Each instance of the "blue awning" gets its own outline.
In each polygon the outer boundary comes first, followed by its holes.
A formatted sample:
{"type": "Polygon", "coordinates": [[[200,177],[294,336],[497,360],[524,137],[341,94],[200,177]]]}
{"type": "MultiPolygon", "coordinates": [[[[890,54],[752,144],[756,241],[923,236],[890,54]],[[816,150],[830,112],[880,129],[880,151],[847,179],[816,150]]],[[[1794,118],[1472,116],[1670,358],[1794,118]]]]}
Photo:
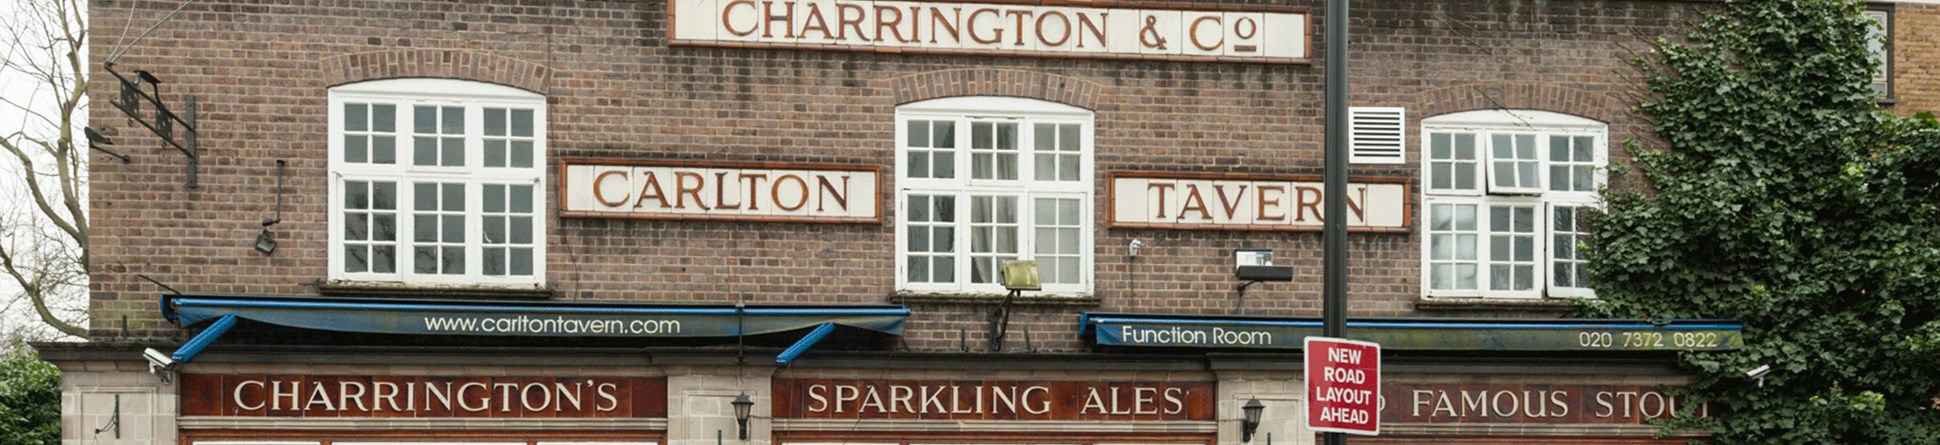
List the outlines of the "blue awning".
{"type": "MultiPolygon", "coordinates": [[[[1654,321],[1570,319],[1419,319],[1364,319],[1347,321],[1347,338],[1375,342],[1391,350],[1582,351],[1734,350],[1743,347],[1740,323],[1728,320],[1666,320],[1654,321]]],[[[1080,334],[1097,345],[1123,347],[1300,350],[1306,337],[1321,335],[1322,321],[1317,318],[1235,317],[1107,313],[1084,313],[1080,315],[1080,334]]]]}
{"type": "Polygon", "coordinates": [[[762,306],[531,302],[493,302],[383,298],[289,297],[219,295],[161,295],[163,317],[184,327],[228,316],[281,326],[342,332],[429,335],[646,338],[691,338],[770,334],[818,327],[826,323],[899,336],[910,310],[900,305],[830,306],[762,306]]]}

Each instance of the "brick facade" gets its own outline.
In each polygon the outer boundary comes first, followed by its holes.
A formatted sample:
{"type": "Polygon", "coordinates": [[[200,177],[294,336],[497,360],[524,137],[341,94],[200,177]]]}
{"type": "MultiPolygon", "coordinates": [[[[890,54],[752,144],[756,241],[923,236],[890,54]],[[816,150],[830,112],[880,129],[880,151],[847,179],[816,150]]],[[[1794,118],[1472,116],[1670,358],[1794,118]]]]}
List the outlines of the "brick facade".
{"type": "MultiPolygon", "coordinates": [[[[169,95],[197,95],[202,112],[201,188],[182,186],[183,156],[165,150],[136,151],[134,164],[93,162],[93,327],[99,338],[181,338],[180,330],[158,318],[148,276],[188,292],[314,296],[327,274],[325,102],[328,87],[365,80],[423,76],[477,80],[545,94],[550,105],[550,157],[590,156],[653,160],[764,161],[857,164],[894,170],[893,115],[897,104],[967,95],[1025,96],[1096,111],[1096,221],[1105,221],[1104,171],[1320,173],[1323,63],[1285,65],[941,56],[667,46],[664,2],[304,2],[295,4],[217,1],[193,4],[119,59],[122,70],[146,69],[164,77],[169,95]],[[273,228],[282,247],[269,257],[250,249],[261,219],[273,215],[276,160],[289,162],[284,221],[273,228]]],[[[1627,61],[1652,37],[1699,19],[1702,5],[1673,2],[1355,2],[1353,105],[1407,107],[1409,164],[1353,167],[1351,174],[1419,178],[1419,119],[1449,112],[1506,107],[1568,113],[1610,123],[1610,140],[1648,136],[1624,100],[1637,88],[1627,61]]],[[[560,219],[550,199],[546,280],[558,300],[748,303],[880,303],[894,299],[894,193],[885,193],[881,226],[560,219]]],[[[1317,316],[1320,308],[1320,234],[1106,229],[1093,226],[1096,285],[1092,300],[1021,305],[1012,322],[1041,351],[1079,351],[1074,315],[1080,311],[1317,316]],[[1240,302],[1230,270],[1232,248],[1277,248],[1279,264],[1296,266],[1295,282],[1254,286],[1240,302]],[[1127,256],[1132,239],[1144,240],[1144,255],[1127,256]]],[[[1365,317],[1536,314],[1516,308],[1420,312],[1420,232],[1352,236],[1351,314],[1365,317]]],[[[909,298],[908,348],[944,352],[981,341],[986,301],[909,298]]],[[[97,37],[145,27],[173,4],[118,0],[96,0],[90,12],[97,37]]],[[[153,144],[98,93],[92,117],[98,128],[129,146],[153,144]]],[[[1901,63],[1903,109],[1918,106],[1919,63],[1901,63]]],[[[110,53],[116,38],[94,39],[95,54],[110,53]]],[[[113,91],[112,76],[97,75],[95,92],[113,91]]],[[[1904,6],[1902,23],[1926,9],[1904,6]]],[[[1908,23],[1900,36],[1924,35],[1908,23]]],[[[1314,1],[1313,27],[1325,14],[1314,1]]]]}

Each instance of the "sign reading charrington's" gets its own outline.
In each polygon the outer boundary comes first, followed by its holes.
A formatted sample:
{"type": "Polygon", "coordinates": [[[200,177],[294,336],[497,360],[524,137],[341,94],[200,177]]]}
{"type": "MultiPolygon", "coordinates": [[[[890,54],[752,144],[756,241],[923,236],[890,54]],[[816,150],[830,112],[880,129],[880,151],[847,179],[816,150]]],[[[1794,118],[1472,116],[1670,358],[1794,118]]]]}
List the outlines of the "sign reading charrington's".
{"type": "Polygon", "coordinates": [[[715,163],[643,162],[589,159],[564,159],[561,166],[563,217],[660,219],[730,220],[784,222],[851,223],[880,223],[879,168],[839,165],[759,163],[715,163]]]}
{"type": "Polygon", "coordinates": [[[286,417],[409,417],[424,418],[463,417],[532,417],[633,418],[666,416],[666,380],[661,377],[516,377],[487,376],[369,376],[188,374],[182,377],[181,408],[183,415],[198,416],[286,417]]]}
{"type": "Polygon", "coordinates": [[[670,0],[672,44],[762,48],[773,47],[859,51],[948,53],[971,55],[1009,55],[1289,63],[1304,61],[1309,56],[1308,17],[1304,8],[1281,6],[1189,6],[1179,3],[1088,2],[1084,3],[814,0],[670,0]]]}
{"type": "MultiPolygon", "coordinates": [[[[1321,231],[1323,222],[1323,184],[1320,177],[1223,174],[1127,173],[1113,173],[1110,192],[1112,226],[1131,228],[1294,231],[1321,231]]],[[[1404,178],[1350,178],[1347,190],[1348,228],[1354,232],[1407,232],[1411,218],[1408,180],[1404,178]]]]}

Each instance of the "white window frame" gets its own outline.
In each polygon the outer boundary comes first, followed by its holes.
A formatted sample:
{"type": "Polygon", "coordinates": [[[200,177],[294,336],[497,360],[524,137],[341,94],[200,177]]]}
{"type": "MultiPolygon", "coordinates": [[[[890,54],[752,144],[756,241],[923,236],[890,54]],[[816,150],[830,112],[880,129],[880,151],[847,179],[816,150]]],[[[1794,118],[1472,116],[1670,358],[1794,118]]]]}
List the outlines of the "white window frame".
{"type": "Polygon", "coordinates": [[[540,288],[545,286],[548,202],[545,178],[549,154],[547,147],[547,104],[544,96],[514,88],[465,80],[412,78],[364,82],[330,88],[328,101],[329,231],[328,276],[331,281],[413,285],[482,285],[511,288],[540,288]],[[464,183],[465,192],[465,274],[416,274],[412,263],[414,190],[411,183],[464,183]],[[396,183],[397,232],[394,273],[344,272],[345,181],[379,181],[396,183]],[[529,185],[533,186],[532,276],[489,276],[484,274],[483,187],[487,184],[529,185]],[[417,166],[412,163],[412,109],[417,105],[462,106],[465,110],[465,159],[463,167],[417,166]],[[344,159],[345,103],[391,104],[397,106],[396,160],[394,164],[347,163],[344,159]],[[484,108],[533,109],[533,167],[484,167],[484,108]]]}
{"type": "MultiPolygon", "coordinates": [[[[1557,191],[1549,189],[1548,172],[1551,161],[1549,150],[1550,136],[1592,137],[1593,178],[1596,188],[1607,184],[1608,156],[1608,125],[1601,122],[1558,113],[1526,110],[1481,110],[1449,114],[1423,119],[1419,130],[1424,144],[1436,133],[1470,133],[1475,135],[1478,154],[1478,188],[1473,190],[1446,190],[1420,187],[1422,203],[1421,221],[1420,292],[1423,297],[1538,299],[1546,297],[1595,297],[1590,288],[1557,286],[1552,269],[1555,263],[1553,207],[1558,206],[1599,208],[1601,201],[1596,191],[1557,191]],[[1497,205],[1534,206],[1537,214],[1533,222],[1538,225],[1533,247],[1537,251],[1534,290],[1491,291],[1491,207],[1497,205]],[[1476,206],[1477,242],[1475,246],[1477,274],[1474,289],[1435,289],[1433,279],[1433,206],[1438,204],[1464,204],[1476,206]],[[1495,186],[1493,174],[1484,173],[1492,168],[1494,134],[1536,134],[1537,181],[1535,188],[1518,187],[1505,190],[1495,186]]],[[[1420,166],[1425,183],[1433,184],[1432,157],[1424,154],[1420,166]]]]}
{"type": "Polygon", "coordinates": [[[977,294],[1004,294],[1001,284],[971,284],[971,196],[1002,195],[1018,197],[1018,259],[1030,260],[1035,258],[1035,198],[1076,198],[1079,203],[1079,280],[1075,284],[1043,283],[1044,294],[1087,295],[1092,292],[1095,274],[1093,196],[1095,187],[1094,164],[1095,125],[1092,111],[1066,105],[1030,99],[999,97],[954,97],[917,102],[897,107],[895,119],[895,153],[897,218],[896,227],[896,286],[899,291],[922,293],[977,294]],[[908,197],[913,194],[955,196],[954,283],[911,283],[908,279],[908,197]],[[995,119],[1018,122],[1018,181],[973,180],[974,169],[971,159],[971,122],[987,122],[995,119]],[[909,178],[908,173],[908,122],[912,120],[955,120],[954,178],[909,178]],[[1035,179],[1035,123],[1080,124],[1079,178],[1075,181],[1039,181],[1035,179]]]}
{"type": "Polygon", "coordinates": [[[1894,89],[1893,24],[1894,6],[1890,3],[1868,3],[1863,15],[1879,23],[1879,27],[1869,29],[1869,52],[1881,61],[1877,71],[1872,74],[1873,85],[1877,85],[1879,100],[1889,103],[1893,100],[1895,93],[1894,89]],[[1877,35],[1870,34],[1877,31],[1877,35]]]}

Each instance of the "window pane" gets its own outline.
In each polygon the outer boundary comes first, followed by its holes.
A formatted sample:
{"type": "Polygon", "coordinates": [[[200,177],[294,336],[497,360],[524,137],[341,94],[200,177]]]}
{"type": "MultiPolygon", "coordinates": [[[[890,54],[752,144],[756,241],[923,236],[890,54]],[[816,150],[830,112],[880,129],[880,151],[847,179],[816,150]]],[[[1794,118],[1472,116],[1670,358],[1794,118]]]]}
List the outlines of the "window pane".
{"type": "Polygon", "coordinates": [[[992,219],[991,214],[992,198],[983,196],[972,197],[972,223],[989,223],[992,219]]]}
{"type": "Polygon", "coordinates": [[[386,245],[377,245],[371,247],[372,254],[370,260],[371,272],[388,274],[395,273],[395,247],[386,245]]]}
{"type": "Polygon", "coordinates": [[[1492,206],[1490,209],[1490,230],[1494,232],[1508,232],[1511,222],[1510,217],[1511,208],[1502,206],[1492,206]]]}
{"type": "Polygon", "coordinates": [[[1518,182],[1520,187],[1531,188],[1539,187],[1537,171],[1537,162],[1517,162],[1518,182]]]}
{"type": "Polygon", "coordinates": [[[1459,264],[1455,266],[1456,278],[1456,286],[1460,289],[1476,289],[1478,284],[1478,276],[1479,268],[1473,264],[1459,264]]]}
{"type": "Polygon", "coordinates": [[[511,111],[511,125],[512,135],[516,137],[533,137],[535,134],[535,110],[516,109],[511,111]]]}
{"type": "Polygon", "coordinates": [[[1454,282],[1453,265],[1445,264],[1437,264],[1431,266],[1430,283],[1431,288],[1437,290],[1443,290],[1452,289],[1454,282]]]}
{"type": "Polygon", "coordinates": [[[1070,228],[1058,229],[1059,253],[1067,255],[1076,255],[1080,254],[1079,237],[1078,229],[1070,228]]]}
{"type": "Polygon", "coordinates": [[[483,198],[482,208],[484,212],[491,213],[501,213],[505,211],[505,186],[498,184],[487,184],[482,186],[483,198]]]}
{"type": "Polygon", "coordinates": [[[1533,278],[1533,274],[1534,270],[1533,266],[1524,265],[1514,267],[1516,273],[1514,283],[1515,285],[1514,290],[1529,290],[1534,289],[1533,278]]]}
{"type": "Polygon", "coordinates": [[[427,274],[438,272],[438,248],[427,246],[417,246],[415,250],[413,265],[414,273],[427,274]]]}
{"type": "Polygon", "coordinates": [[[1071,284],[1075,284],[1081,281],[1079,266],[1079,261],[1074,258],[1066,258],[1058,263],[1059,283],[1071,284]]]}
{"type": "Polygon", "coordinates": [[[369,188],[370,183],[361,181],[346,181],[345,186],[345,208],[350,209],[366,209],[370,208],[369,188]]]}
{"type": "Polygon", "coordinates": [[[1443,231],[1451,229],[1453,225],[1453,206],[1449,205],[1438,205],[1431,206],[1430,230],[1439,231],[1443,231]]]}
{"type": "Polygon", "coordinates": [[[906,175],[911,178],[924,178],[928,177],[928,171],[931,163],[930,158],[930,153],[926,151],[917,150],[913,150],[908,153],[908,162],[906,175]]]}
{"type": "Polygon", "coordinates": [[[368,156],[367,137],[360,135],[345,135],[344,140],[344,148],[345,162],[354,163],[363,163],[367,162],[368,156]]]}
{"type": "Polygon", "coordinates": [[[456,215],[442,217],[442,235],[443,242],[450,243],[460,243],[465,242],[464,217],[456,215]]]}
{"type": "Polygon", "coordinates": [[[953,154],[948,152],[937,152],[931,156],[934,163],[932,174],[935,178],[951,179],[955,177],[955,158],[953,154]]]}
{"type": "Polygon", "coordinates": [[[1550,190],[1556,190],[1565,191],[1570,190],[1570,171],[1569,167],[1557,165],[1552,165],[1549,170],[1549,186],[1550,190]]]}
{"type": "Polygon", "coordinates": [[[441,166],[464,166],[464,152],[463,138],[445,138],[443,141],[441,166]]]}
{"type": "Polygon", "coordinates": [[[1455,154],[1454,158],[1458,160],[1473,160],[1477,159],[1476,152],[1476,134],[1457,134],[1454,136],[1455,148],[1455,154]]]}
{"type": "Polygon", "coordinates": [[[483,110],[484,124],[484,134],[488,136],[503,136],[507,134],[506,125],[506,110],[498,108],[487,108],[483,110]]]}
{"type": "Polygon", "coordinates": [[[1474,231],[1477,227],[1476,221],[1477,217],[1475,205],[1458,205],[1456,208],[1456,216],[1455,220],[1456,230],[1469,231],[1474,231]]]}
{"type": "Polygon", "coordinates": [[[930,146],[930,121],[911,120],[906,124],[907,140],[907,146],[920,148],[930,146]]]}
{"type": "Polygon", "coordinates": [[[1006,227],[1000,226],[995,229],[997,253],[1010,254],[1018,253],[1017,240],[1018,229],[1014,227],[1006,227]]]}
{"type": "Polygon", "coordinates": [[[429,215],[415,215],[413,219],[414,223],[414,233],[413,240],[419,242],[434,242],[438,239],[437,234],[438,225],[437,222],[437,217],[429,215]]]}
{"type": "Polygon", "coordinates": [[[506,141],[493,139],[483,140],[484,148],[484,160],[483,165],[486,167],[506,167],[506,141]]]}
{"type": "Polygon", "coordinates": [[[463,108],[457,107],[444,107],[442,110],[442,134],[464,134],[464,115],[463,108]]]}
{"type": "Polygon", "coordinates": [[[1534,160],[1538,159],[1535,151],[1536,140],[1535,135],[1526,134],[1516,135],[1515,158],[1523,160],[1534,160]]]}
{"type": "Polygon", "coordinates": [[[1013,150],[1017,149],[1018,135],[1017,123],[1000,123],[996,125],[996,149],[1001,150],[1013,150]]]}
{"type": "Polygon", "coordinates": [[[1492,157],[1496,159],[1512,159],[1514,150],[1511,139],[1511,135],[1501,134],[1492,135],[1491,143],[1492,157]]]}
{"type": "Polygon", "coordinates": [[[441,273],[446,274],[461,274],[465,273],[464,251],[462,247],[444,247],[442,251],[443,268],[441,273]]]}
{"type": "Polygon", "coordinates": [[[1565,267],[1554,268],[1554,279],[1557,285],[1561,287],[1571,287],[1573,286],[1570,273],[1571,268],[1565,267]]]}
{"type": "Polygon", "coordinates": [[[428,166],[435,165],[438,159],[437,142],[436,138],[424,137],[414,137],[413,156],[413,165],[424,166],[428,166]]]}
{"type": "Polygon", "coordinates": [[[531,168],[534,164],[534,142],[530,141],[515,140],[511,142],[511,149],[509,166],[517,168],[531,168]]]}
{"type": "Polygon", "coordinates": [[[1018,155],[1009,153],[1001,153],[996,155],[997,167],[997,179],[1010,180],[1014,180],[1018,178],[1018,155]]]}
{"type": "Polygon", "coordinates": [[[463,211],[465,208],[465,197],[464,184],[443,184],[443,203],[442,207],[444,211],[463,211]]]}
{"type": "Polygon", "coordinates": [[[1508,265],[1492,265],[1490,269],[1491,270],[1490,285],[1490,290],[1510,290],[1512,287],[1512,282],[1514,278],[1511,272],[1513,268],[1508,265]]]}
{"type": "Polygon", "coordinates": [[[974,259],[971,261],[972,271],[971,281],[975,283],[988,283],[993,282],[994,275],[992,271],[992,262],[988,259],[974,259]]]}
{"type": "Polygon", "coordinates": [[[1035,200],[1034,207],[1034,222],[1038,225],[1057,225],[1058,213],[1057,199],[1040,198],[1035,200]]]}
{"type": "Polygon", "coordinates": [[[495,249],[484,249],[483,253],[482,264],[484,275],[505,275],[506,259],[507,253],[505,249],[495,249]]]}
{"type": "Polygon", "coordinates": [[[929,269],[931,262],[929,258],[918,256],[912,256],[907,259],[906,264],[907,270],[906,280],[910,282],[930,282],[929,277],[930,276],[929,269]]]}
{"type": "Polygon", "coordinates": [[[1454,259],[1461,260],[1468,260],[1472,261],[1477,259],[1477,247],[1479,239],[1479,235],[1455,235],[1455,254],[1454,259]]]}
{"type": "Polygon", "coordinates": [[[930,230],[927,228],[912,228],[907,231],[906,245],[908,250],[912,252],[928,252],[931,245],[930,240],[930,230]]]}
{"type": "Polygon", "coordinates": [[[1515,163],[1510,161],[1498,161],[1493,163],[1493,169],[1492,176],[1495,178],[1494,183],[1496,187],[1517,187],[1515,173],[1515,163]]]}
{"type": "Polygon", "coordinates": [[[1534,237],[1530,236],[1518,236],[1514,237],[1515,261],[1525,262],[1534,261],[1533,255],[1535,250],[1534,247],[1534,237]]]}
{"type": "Polygon", "coordinates": [[[373,221],[372,239],[376,241],[395,241],[397,232],[395,215],[385,214],[376,214],[371,216],[373,221]]]}
{"type": "Polygon", "coordinates": [[[1059,126],[1060,133],[1059,137],[1060,151],[1074,152],[1081,151],[1081,136],[1079,124],[1063,124],[1059,126]]]}
{"type": "Polygon", "coordinates": [[[396,147],[395,137],[391,136],[373,136],[372,141],[373,149],[372,162],[378,164],[396,164],[396,147]]]}
{"type": "Polygon", "coordinates": [[[1034,138],[1033,151],[1042,152],[1049,152],[1057,150],[1057,137],[1056,124],[1040,123],[1033,126],[1034,138]]]}
{"type": "Polygon", "coordinates": [[[1059,180],[1070,181],[1076,181],[1080,179],[1080,157],[1077,155],[1061,155],[1059,165],[1059,180]]]}
{"type": "Polygon", "coordinates": [[[529,276],[533,275],[534,265],[534,250],[530,248],[513,248],[511,251],[511,275],[525,276],[529,276]]]}
{"type": "Polygon", "coordinates": [[[372,126],[374,132],[394,133],[396,130],[396,107],[393,105],[372,105],[372,126]]]}
{"type": "Polygon", "coordinates": [[[996,207],[995,211],[996,217],[996,222],[1002,224],[1016,224],[1018,221],[1017,197],[995,197],[995,203],[996,207]]]}
{"type": "Polygon", "coordinates": [[[1065,225],[1078,225],[1080,220],[1079,201],[1074,199],[1058,199],[1059,209],[1058,213],[1060,224],[1065,225]]]}
{"type": "Polygon", "coordinates": [[[932,268],[934,282],[941,283],[955,283],[954,271],[955,272],[954,258],[945,256],[934,258],[932,268]]]}
{"type": "Polygon", "coordinates": [[[363,245],[344,245],[345,253],[344,257],[345,271],[353,273],[364,272],[369,271],[369,262],[367,256],[367,248],[363,245]]]}
{"type": "Polygon", "coordinates": [[[993,135],[992,124],[985,122],[972,123],[972,149],[987,148],[991,148],[993,135]]]}
{"type": "Polygon", "coordinates": [[[521,216],[510,218],[510,239],[512,243],[523,244],[532,244],[536,235],[532,217],[521,216]]]}
{"type": "Polygon", "coordinates": [[[1430,159],[1450,159],[1452,156],[1452,148],[1449,134],[1443,133],[1435,133],[1430,135],[1430,159]]]}
{"type": "Polygon", "coordinates": [[[934,221],[942,222],[953,222],[957,221],[954,214],[955,206],[954,202],[956,198],[953,196],[941,196],[932,198],[934,221]]]}
{"type": "Polygon", "coordinates": [[[1039,227],[1034,231],[1036,238],[1033,253],[1037,255],[1053,255],[1057,253],[1054,242],[1057,236],[1057,230],[1053,228],[1039,227]]]}
{"type": "Polygon", "coordinates": [[[1594,142],[1594,138],[1589,136],[1578,136],[1574,138],[1574,144],[1573,148],[1574,156],[1573,160],[1576,162],[1594,162],[1592,155],[1592,145],[1594,142]]]}
{"type": "Polygon", "coordinates": [[[1592,166],[1578,166],[1574,167],[1573,180],[1573,189],[1577,191],[1595,191],[1595,179],[1592,166]]]}
{"type": "Polygon", "coordinates": [[[1446,162],[1430,162],[1430,168],[1431,188],[1441,190],[1449,189],[1453,188],[1453,164],[1446,162]]]}
{"type": "Polygon", "coordinates": [[[362,104],[345,104],[344,113],[344,131],[355,131],[359,132],[368,130],[368,105],[362,104]]]}
{"type": "Polygon", "coordinates": [[[534,210],[534,186],[530,185],[515,185],[510,187],[511,211],[517,213],[532,213],[534,210]]]}
{"type": "Polygon", "coordinates": [[[1454,253],[1454,244],[1451,236],[1447,235],[1430,235],[1431,252],[1430,256],[1431,260],[1444,260],[1453,259],[1454,253]]]}
{"type": "Polygon", "coordinates": [[[908,198],[909,213],[908,218],[910,222],[925,222],[930,221],[930,197],[921,195],[910,195],[908,198]]]}
{"type": "Polygon", "coordinates": [[[347,213],[344,228],[344,237],[346,241],[362,241],[368,239],[368,229],[369,223],[367,214],[359,213],[347,213]]]}
{"type": "Polygon", "coordinates": [[[1574,244],[1570,235],[1563,235],[1559,234],[1554,236],[1552,249],[1554,257],[1560,260],[1574,259],[1574,244]]]}
{"type": "Polygon", "coordinates": [[[483,231],[484,237],[481,241],[486,244],[505,244],[508,240],[506,233],[506,218],[502,216],[483,216],[482,221],[483,231]]]}
{"type": "Polygon", "coordinates": [[[1035,154],[1034,167],[1034,179],[1040,181],[1049,181],[1056,180],[1057,173],[1056,168],[1057,155],[1044,153],[1035,154]]]}
{"type": "Polygon", "coordinates": [[[978,179],[988,179],[993,177],[992,155],[987,153],[972,153],[973,163],[973,178],[978,179]]]}
{"type": "Polygon", "coordinates": [[[1572,208],[1566,207],[1555,207],[1553,214],[1554,223],[1553,226],[1554,230],[1566,232],[1574,231],[1573,214],[1572,208]]]}
{"type": "Polygon", "coordinates": [[[1511,236],[1490,236],[1490,261],[1511,261],[1511,236]]]}
{"type": "Polygon", "coordinates": [[[935,148],[955,148],[954,122],[948,121],[935,121],[932,126],[932,146],[935,148]]]}
{"type": "Polygon", "coordinates": [[[414,126],[414,132],[422,134],[436,133],[436,124],[437,120],[436,111],[436,107],[426,106],[417,106],[413,108],[414,126]]]}
{"type": "Polygon", "coordinates": [[[431,211],[437,209],[437,184],[417,183],[414,186],[414,209],[421,211],[431,211]]]}
{"type": "Polygon", "coordinates": [[[1529,207],[1516,207],[1513,212],[1514,214],[1514,231],[1521,233],[1530,233],[1534,232],[1533,213],[1535,208],[1529,207]]]}
{"type": "Polygon", "coordinates": [[[1476,173],[1477,166],[1472,163],[1465,163],[1454,165],[1455,173],[1455,188],[1463,190],[1472,190],[1477,188],[1476,173]]]}
{"type": "Polygon", "coordinates": [[[930,251],[940,253],[954,253],[954,228],[948,227],[940,227],[935,229],[932,235],[933,247],[930,251]]]}
{"type": "Polygon", "coordinates": [[[396,208],[396,185],[392,182],[376,182],[371,184],[374,188],[373,196],[374,208],[384,210],[392,210],[396,208]]]}

